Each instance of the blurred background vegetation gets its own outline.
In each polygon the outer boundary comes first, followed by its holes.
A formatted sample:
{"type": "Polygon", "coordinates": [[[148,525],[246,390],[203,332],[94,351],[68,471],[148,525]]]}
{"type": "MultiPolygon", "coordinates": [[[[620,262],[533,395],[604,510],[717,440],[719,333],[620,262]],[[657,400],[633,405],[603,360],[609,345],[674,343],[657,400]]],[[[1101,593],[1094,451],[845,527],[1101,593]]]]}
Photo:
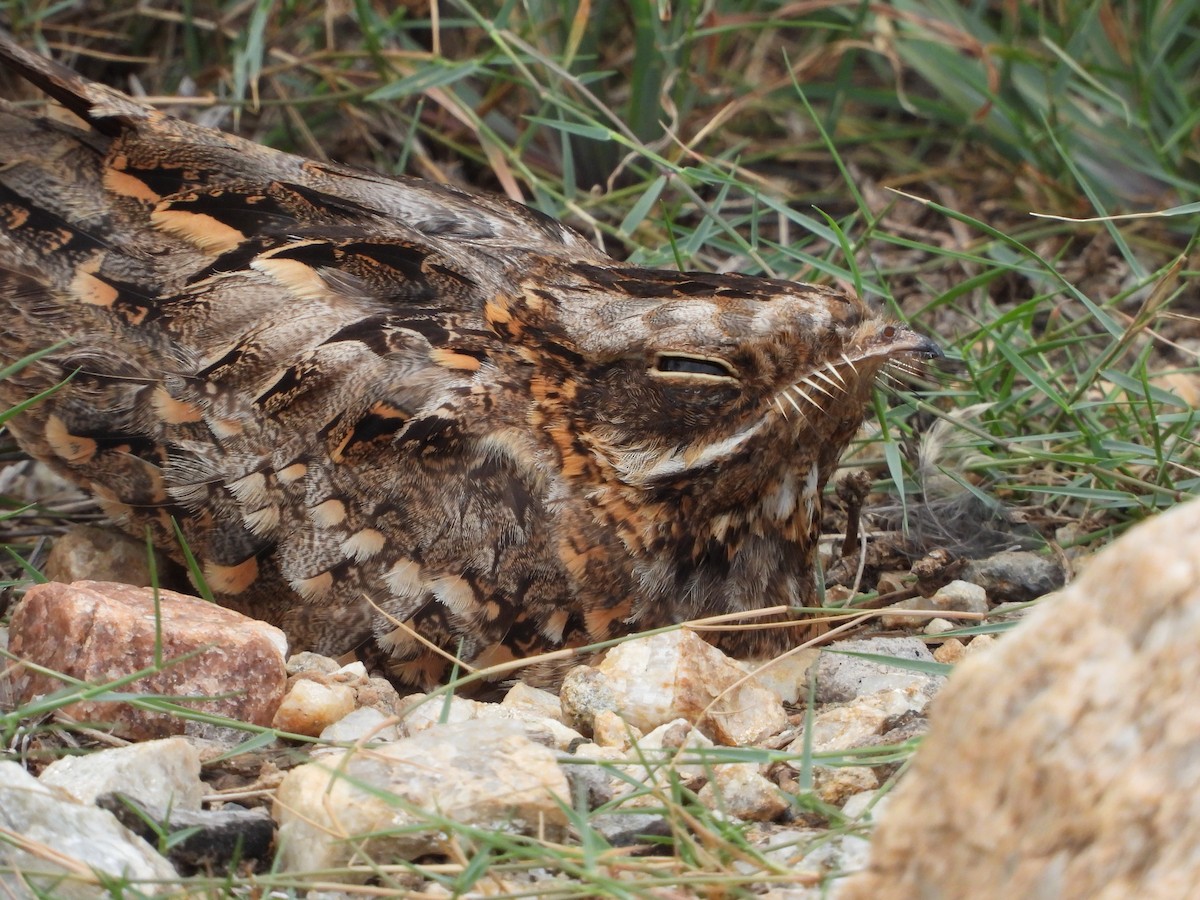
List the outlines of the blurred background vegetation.
{"type": "Polygon", "coordinates": [[[952,361],[921,383],[893,384],[877,406],[882,426],[865,436],[854,457],[907,506],[965,496],[1018,512],[1048,537],[1086,543],[1197,492],[1200,316],[1191,251],[1200,199],[1200,5],[1194,0],[1053,0],[1046,2],[667,0],[512,0],[508,2],[337,0],[122,2],[1,0],[0,16],[21,41],[180,115],[307,155],[504,193],[568,222],[617,257],[657,266],[743,271],[842,284],[942,339],[952,361]]]}

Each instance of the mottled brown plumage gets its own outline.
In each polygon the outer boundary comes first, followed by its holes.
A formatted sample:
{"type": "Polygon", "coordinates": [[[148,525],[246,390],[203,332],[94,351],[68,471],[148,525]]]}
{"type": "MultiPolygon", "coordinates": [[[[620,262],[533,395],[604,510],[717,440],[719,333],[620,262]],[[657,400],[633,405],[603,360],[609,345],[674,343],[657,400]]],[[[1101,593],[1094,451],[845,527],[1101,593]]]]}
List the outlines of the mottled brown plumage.
{"type": "MultiPolygon", "coordinates": [[[[650,270],[614,262],[566,227],[520,205],[416,180],[393,179],[299,158],[169,117],[4,42],[0,58],[81,118],[77,126],[0,106],[0,361],[66,342],[0,386],[0,402],[17,403],[71,376],[68,383],[9,423],[22,446],[93,492],[104,509],[132,532],[174,547],[173,516],[222,602],[284,626],[296,645],[339,654],[374,639],[399,677],[422,684],[440,678],[445,664],[366,600],[434,643],[479,664],[712,614],[815,601],[814,560],[823,486],[858,427],[874,375],[897,355],[936,355],[934,344],[836,289],[752,277],[650,270]]],[[[732,633],[716,640],[733,653],[772,652],[797,640],[793,629],[732,633]]]]}

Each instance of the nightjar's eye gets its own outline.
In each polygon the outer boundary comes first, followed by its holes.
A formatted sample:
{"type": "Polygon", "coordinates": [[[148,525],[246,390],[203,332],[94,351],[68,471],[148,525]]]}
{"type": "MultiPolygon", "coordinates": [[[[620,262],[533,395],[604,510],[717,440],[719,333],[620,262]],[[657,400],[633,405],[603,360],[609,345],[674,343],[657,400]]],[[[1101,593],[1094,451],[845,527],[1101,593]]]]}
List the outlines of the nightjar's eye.
{"type": "Polygon", "coordinates": [[[727,379],[732,379],[736,377],[731,367],[722,360],[712,358],[663,353],[656,356],[652,371],[661,374],[697,375],[727,379]]]}

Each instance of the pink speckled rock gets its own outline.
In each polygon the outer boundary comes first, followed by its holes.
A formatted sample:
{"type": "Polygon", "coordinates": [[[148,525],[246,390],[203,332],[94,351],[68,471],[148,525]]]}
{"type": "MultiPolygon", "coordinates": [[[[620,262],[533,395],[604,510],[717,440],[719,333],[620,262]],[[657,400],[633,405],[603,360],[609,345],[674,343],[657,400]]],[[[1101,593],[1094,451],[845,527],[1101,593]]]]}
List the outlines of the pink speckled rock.
{"type": "MultiPolygon", "coordinates": [[[[284,692],[286,639],[279,629],[191,596],[160,589],[162,669],[118,689],[125,692],[218,699],[185,702],[190,709],[268,726],[284,692]],[[181,657],[196,652],[196,656],[177,662],[181,657]]],[[[13,614],[10,631],[11,651],[19,658],[91,684],[102,684],[154,666],[157,632],[153,590],[113,583],[82,581],[71,584],[49,583],[32,587],[13,614]]],[[[115,733],[137,741],[185,732],[187,721],[171,714],[136,708],[127,703],[86,700],[68,705],[64,711],[80,721],[109,724],[115,733]]],[[[18,701],[24,703],[38,695],[51,693],[64,686],[61,680],[24,669],[15,675],[18,701]]]]}

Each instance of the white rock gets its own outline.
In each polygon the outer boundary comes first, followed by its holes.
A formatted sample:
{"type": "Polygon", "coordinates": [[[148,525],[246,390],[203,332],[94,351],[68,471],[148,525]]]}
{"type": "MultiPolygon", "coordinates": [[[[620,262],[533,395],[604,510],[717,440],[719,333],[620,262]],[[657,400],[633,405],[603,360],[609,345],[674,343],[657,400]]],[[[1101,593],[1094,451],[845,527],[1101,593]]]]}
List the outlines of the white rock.
{"type": "MultiPolygon", "coordinates": [[[[817,753],[851,749],[864,745],[871,738],[883,733],[888,714],[876,706],[856,702],[855,704],[827,709],[817,715],[813,722],[812,750],[817,753]]],[[[789,746],[789,752],[803,753],[804,741],[802,736],[789,746]]]]}
{"type": "MultiPolygon", "coordinates": [[[[870,843],[866,838],[856,834],[842,834],[831,839],[824,851],[818,851],[826,869],[840,876],[845,876],[859,872],[865,868],[869,861],[870,843]]],[[[804,862],[810,862],[807,856],[804,862]]]]}
{"type": "Polygon", "coordinates": [[[890,803],[891,795],[879,797],[875,790],[865,790],[849,797],[842,806],[842,812],[849,819],[859,819],[863,817],[870,819],[875,819],[883,812],[890,803]]]}
{"type": "Polygon", "coordinates": [[[0,840],[0,897],[33,898],[31,886],[45,896],[74,900],[111,897],[109,890],[101,887],[90,869],[111,878],[130,881],[129,889],[153,894],[156,885],[136,883],[140,881],[178,881],[176,870],[147,843],[118,823],[112,813],[69,799],[37,780],[14,762],[0,762],[0,826],[32,847],[39,847],[48,853],[24,850],[11,839],[0,840]],[[82,873],[82,879],[63,880],[63,875],[82,873]]]}
{"type": "Polygon", "coordinates": [[[501,706],[518,713],[564,722],[561,709],[561,702],[558,695],[549,691],[527,685],[523,682],[515,682],[501,701],[501,706]]]}
{"type": "Polygon", "coordinates": [[[683,718],[665,723],[639,739],[627,755],[638,762],[626,768],[626,772],[633,774],[644,771],[641,760],[646,760],[652,770],[656,769],[655,763],[670,760],[673,769],[685,778],[706,778],[709,766],[701,757],[704,750],[711,749],[714,745],[713,741],[683,718]]]}
{"type": "MultiPolygon", "coordinates": [[[[827,752],[852,749],[870,744],[872,739],[886,732],[889,722],[906,713],[923,711],[929,702],[929,698],[921,688],[911,685],[904,688],[885,690],[858,698],[844,705],[825,708],[813,718],[812,751],[827,752]]],[[[798,754],[804,753],[804,732],[788,746],[788,752],[798,754]]],[[[801,767],[800,760],[791,760],[788,764],[797,769],[801,767]]]]}
{"type": "MultiPolygon", "coordinates": [[[[635,745],[625,742],[625,747],[603,746],[596,743],[584,743],[577,746],[570,762],[562,763],[577,790],[584,789],[591,801],[591,808],[641,790],[642,786],[669,786],[673,779],[698,788],[711,771],[711,764],[703,756],[704,751],[713,749],[713,742],[685,720],[679,719],[663,725],[644,736],[638,735],[635,745]]],[[[661,799],[647,794],[627,800],[622,808],[661,805],[661,799]]]]}
{"type": "Polygon", "coordinates": [[[340,668],[337,662],[330,657],[308,651],[304,651],[291,655],[287,660],[286,666],[288,677],[303,674],[313,676],[323,676],[335,674],[340,668]]]}
{"type": "MultiPolygon", "coordinates": [[[[791,899],[817,900],[837,896],[835,881],[831,890],[821,890],[819,884],[821,879],[862,868],[866,861],[869,845],[866,840],[855,835],[838,835],[830,837],[827,833],[809,830],[789,829],[776,832],[761,850],[766,858],[782,868],[795,874],[798,884],[813,883],[813,889],[786,889],[778,893],[767,892],[764,896],[791,899]]],[[[738,861],[734,867],[743,872],[753,871],[747,862],[738,861]]]]}
{"type": "Polygon", "coordinates": [[[610,650],[598,669],[615,697],[616,709],[623,719],[645,732],[681,717],[697,725],[716,741],[726,745],[750,745],[782,730],[788,725],[780,696],[747,677],[745,671],[714,647],[685,628],[621,643],[610,650]]]}
{"type": "Polygon", "coordinates": [[[532,741],[564,751],[584,739],[580,733],[562,723],[556,718],[549,718],[517,707],[476,701],[458,696],[432,696],[423,701],[419,694],[406,698],[403,725],[409,734],[416,734],[441,723],[459,723],[477,720],[513,722],[520,725],[532,741]]]}
{"type": "Polygon", "coordinates": [[[986,590],[977,584],[961,580],[954,580],[943,586],[924,602],[928,604],[926,608],[950,611],[985,613],[988,609],[988,599],[986,590]]]}
{"type": "Polygon", "coordinates": [[[174,737],[96,751],[83,756],[65,757],[51,763],[38,778],[43,785],[60,788],[80,803],[91,805],[102,794],[119,791],[145,804],[187,810],[199,810],[205,787],[200,779],[201,763],[199,753],[189,740],[182,737],[174,737]]]}
{"type": "Polygon", "coordinates": [[[726,763],[714,765],[711,770],[711,779],[698,794],[700,802],[712,809],[717,810],[738,819],[753,821],[771,821],[782,815],[790,805],[783,793],[775,784],[761,774],[758,765],[753,763],[726,763]]]}
{"type": "MultiPolygon", "coordinates": [[[[443,819],[487,830],[540,835],[553,842],[566,836],[567,819],[562,807],[571,801],[567,782],[550,749],[529,740],[516,722],[481,720],[434,727],[382,747],[329,755],[288,772],[277,792],[274,814],[279,825],[281,871],[293,872],[343,867],[357,851],[369,859],[412,858],[447,851],[443,819]]],[[[366,871],[359,878],[364,881],[372,875],[366,871]]]]}
{"type": "Polygon", "coordinates": [[[800,650],[792,650],[782,656],[765,660],[739,661],[739,665],[746,671],[753,674],[755,683],[776,693],[786,704],[801,704],[807,699],[808,681],[808,672],[821,656],[821,648],[813,647],[800,650]]]}
{"type": "Polygon", "coordinates": [[[394,717],[388,717],[376,709],[368,707],[359,707],[326,728],[320,733],[320,738],[325,741],[345,743],[351,743],[363,740],[372,741],[393,741],[400,738],[398,722],[394,717]]]}
{"type": "Polygon", "coordinates": [[[368,677],[366,666],[362,661],[354,661],[338,668],[332,675],[336,679],[345,681],[348,683],[356,683],[365,681],[368,677]]]}
{"type": "Polygon", "coordinates": [[[933,596],[914,596],[887,607],[880,619],[880,624],[885,628],[910,628],[921,621],[910,616],[892,616],[886,610],[940,610],[946,612],[988,612],[988,591],[969,581],[952,581],[937,589],[933,596]]]}
{"type": "Polygon", "coordinates": [[[715,745],[707,736],[682,718],[654,729],[621,754],[626,762],[616,768],[611,791],[614,797],[635,794],[622,804],[622,810],[637,807],[659,807],[662,801],[651,792],[637,795],[643,786],[669,789],[673,783],[680,782],[691,789],[699,789],[710,773],[712,764],[703,754],[715,745]]]}
{"type": "Polygon", "coordinates": [[[942,634],[953,630],[959,626],[945,618],[934,618],[929,621],[923,630],[925,634],[932,636],[942,634]]]}
{"type": "Polygon", "coordinates": [[[818,703],[846,702],[855,698],[891,689],[900,689],[915,686],[931,699],[945,681],[945,676],[927,674],[887,663],[869,660],[846,654],[851,652],[933,663],[933,657],[922,640],[915,638],[874,638],[865,640],[846,641],[826,649],[821,655],[816,668],[816,699],[818,703]]]}
{"type": "Polygon", "coordinates": [[[326,684],[303,678],[293,682],[273,718],[272,727],[287,732],[310,736],[320,735],[323,730],[346,716],[355,709],[355,690],[348,684],[326,684]]]}

